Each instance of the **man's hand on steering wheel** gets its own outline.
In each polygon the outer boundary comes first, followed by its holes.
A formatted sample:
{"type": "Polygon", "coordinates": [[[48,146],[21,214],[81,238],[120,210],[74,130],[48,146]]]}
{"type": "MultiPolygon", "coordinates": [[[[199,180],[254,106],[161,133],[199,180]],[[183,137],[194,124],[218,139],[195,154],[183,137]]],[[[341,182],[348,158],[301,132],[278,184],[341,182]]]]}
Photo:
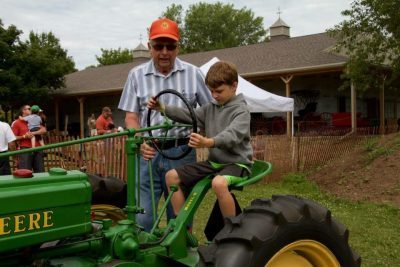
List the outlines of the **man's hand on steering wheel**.
{"type": "Polygon", "coordinates": [[[212,138],[208,138],[196,133],[191,133],[189,142],[189,146],[193,148],[209,148],[214,147],[215,143],[214,139],[212,138]]]}

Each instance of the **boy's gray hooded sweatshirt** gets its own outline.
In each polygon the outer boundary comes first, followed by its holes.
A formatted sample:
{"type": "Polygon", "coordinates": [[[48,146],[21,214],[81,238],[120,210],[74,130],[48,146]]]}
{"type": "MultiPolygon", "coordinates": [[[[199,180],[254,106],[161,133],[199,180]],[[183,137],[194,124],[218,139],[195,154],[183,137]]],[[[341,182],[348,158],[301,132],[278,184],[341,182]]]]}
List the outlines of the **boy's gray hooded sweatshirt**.
{"type": "MultiPolygon", "coordinates": [[[[205,133],[208,138],[213,138],[215,142],[215,146],[209,149],[209,160],[214,162],[223,163],[240,163],[250,165],[252,164],[252,157],[253,153],[250,141],[250,113],[244,98],[242,94],[238,94],[233,97],[224,105],[220,105],[213,101],[195,110],[200,130],[205,133]]],[[[191,119],[189,111],[184,108],[180,108],[172,106],[166,106],[165,109],[166,116],[178,122],[185,123],[191,123],[191,119]]]]}

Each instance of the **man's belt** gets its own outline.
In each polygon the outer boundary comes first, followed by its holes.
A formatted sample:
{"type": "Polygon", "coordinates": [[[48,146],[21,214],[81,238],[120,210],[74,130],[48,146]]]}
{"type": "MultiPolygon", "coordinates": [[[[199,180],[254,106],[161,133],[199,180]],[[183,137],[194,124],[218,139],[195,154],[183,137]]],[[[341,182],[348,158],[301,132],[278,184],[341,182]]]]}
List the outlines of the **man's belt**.
{"type": "Polygon", "coordinates": [[[165,150],[169,149],[183,145],[187,145],[188,143],[189,138],[176,138],[178,139],[166,140],[156,140],[155,143],[159,149],[165,150]]]}

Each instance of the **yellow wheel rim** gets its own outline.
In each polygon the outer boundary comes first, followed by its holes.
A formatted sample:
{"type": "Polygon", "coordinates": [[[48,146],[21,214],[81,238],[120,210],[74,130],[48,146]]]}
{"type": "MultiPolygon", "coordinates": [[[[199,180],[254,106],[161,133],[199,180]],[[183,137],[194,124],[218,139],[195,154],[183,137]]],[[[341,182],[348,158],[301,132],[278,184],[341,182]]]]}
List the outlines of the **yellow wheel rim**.
{"type": "Polygon", "coordinates": [[[334,254],[323,244],[313,240],[300,240],[289,244],[280,250],[267,262],[266,267],[311,267],[315,266],[332,267],[340,267],[340,265],[334,254]]]}
{"type": "Polygon", "coordinates": [[[110,219],[115,223],[119,221],[127,218],[126,215],[123,210],[115,206],[104,204],[100,204],[98,205],[93,205],[91,206],[91,210],[94,215],[94,220],[97,220],[110,219]]]}

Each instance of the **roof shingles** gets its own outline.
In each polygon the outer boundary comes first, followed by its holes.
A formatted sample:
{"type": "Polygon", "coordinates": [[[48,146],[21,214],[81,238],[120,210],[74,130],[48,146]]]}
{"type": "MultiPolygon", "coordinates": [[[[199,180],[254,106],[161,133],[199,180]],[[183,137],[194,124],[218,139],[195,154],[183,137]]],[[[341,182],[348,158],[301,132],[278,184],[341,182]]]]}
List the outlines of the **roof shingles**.
{"type": "MultiPolygon", "coordinates": [[[[336,44],[334,39],[323,33],[310,35],[278,40],[245,46],[229,48],[217,50],[180,55],[180,58],[197,66],[201,66],[212,58],[217,57],[222,60],[232,61],[237,66],[240,74],[249,74],[261,72],[276,71],[282,70],[287,72],[297,68],[316,67],[331,64],[340,63],[345,64],[348,58],[329,52],[329,48],[336,44]]],[[[147,61],[149,59],[143,58],[136,58],[130,63],[91,68],[66,75],[66,88],[60,89],[55,92],[56,95],[79,95],[104,92],[108,92],[122,89],[126,80],[128,72],[135,66],[147,61]]]]}

